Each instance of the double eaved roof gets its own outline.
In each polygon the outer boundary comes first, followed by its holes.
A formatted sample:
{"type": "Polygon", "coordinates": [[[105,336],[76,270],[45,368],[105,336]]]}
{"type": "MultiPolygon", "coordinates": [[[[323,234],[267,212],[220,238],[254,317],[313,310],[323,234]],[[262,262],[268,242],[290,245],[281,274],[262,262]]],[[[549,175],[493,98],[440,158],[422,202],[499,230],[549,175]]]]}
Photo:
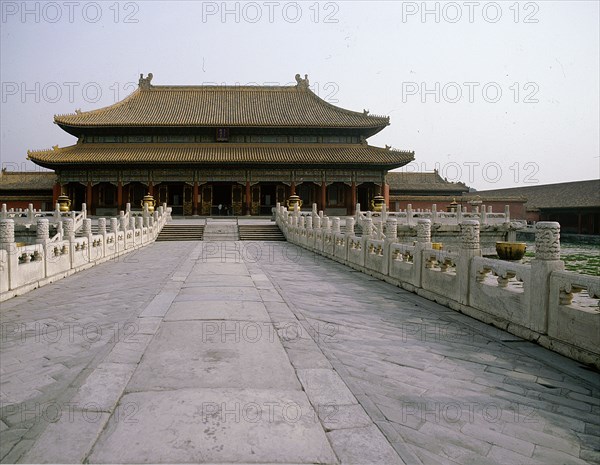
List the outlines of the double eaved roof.
{"type": "Polygon", "coordinates": [[[54,121],[68,132],[75,133],[77,128],[170,127],[238,127],[285,128],[350,128],[368,130],[366,135],[372,135],[389,124],[389,117],[369,115],[367,111],[357,112],[336,107],[320,98],[309,89],[307,79],[296,78],[299,83],[295,86],[154,86],[150,84],[151,75],[147,78],[140,78],[140,87],[122,101],[107,107],[87,112],[77,112],[73,114],[55,116],[54,121]]]}
{"type": "Polygon", "coordinates": [[[28,158],[41,166],[53,167],[59,165],[84,164],[193,164],[199,163],[210,165],[237,164],[253,165],[260,164],[328,165],[358,165],[367,164],[385,167],[394,167],[401,166],[413,160],[414,152],[387,149],[361,144],[237,144],[230,143],[192,144],[157,143],[133,144],[98,144],[82,143],[67,147],[28,152],[28,158]]]}

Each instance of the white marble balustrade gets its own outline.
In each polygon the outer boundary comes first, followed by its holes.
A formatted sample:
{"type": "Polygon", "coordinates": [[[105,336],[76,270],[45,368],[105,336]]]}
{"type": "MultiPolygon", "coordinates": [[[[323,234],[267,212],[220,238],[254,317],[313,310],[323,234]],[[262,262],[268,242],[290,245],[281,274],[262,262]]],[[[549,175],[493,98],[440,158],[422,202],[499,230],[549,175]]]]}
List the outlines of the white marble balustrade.
{"type": "Polygon", "coordinates": [[[535,227],[536,235],[536,255],[529,265],[483,257],[480,245],[480,220],[510,223],[509,212],[495,214],[489,209],[467,215],[459,210],[454,213],[425,212],[390,214],[384,210],[376,216],[371,212],[358,212],[356,216],[347,218],[345,233],[340,232],[340,219],[313,213],[299,222],[300,211],[289,212],[279,204],[276,210],[276,221],[289,242],[401,287],[454,309],[580,361],[600,368],[600,278],[564,271],[564,264],[560,259],[560,224],[553,222],[538,222],[535,227]],[[457,236],[457,250],[449,251],[432,249],[431,234],[433,221],[445,218],[458,221],[457,236]],[[405,244],[396,235],[400,221],[406,221],[416,228],[417,240],[405,244]],[[362,237],[355,234],[355,224],[362,226],[362,237]]]}

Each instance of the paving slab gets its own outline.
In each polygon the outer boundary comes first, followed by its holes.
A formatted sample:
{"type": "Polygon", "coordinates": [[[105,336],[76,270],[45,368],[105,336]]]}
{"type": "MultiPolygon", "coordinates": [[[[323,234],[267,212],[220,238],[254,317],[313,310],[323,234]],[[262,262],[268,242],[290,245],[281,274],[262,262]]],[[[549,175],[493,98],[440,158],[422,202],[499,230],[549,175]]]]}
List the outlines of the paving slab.
{"type": "Polygon", "coordinates": [[[339,463],[305,394],[300,391],[237,389],[199,389],[195,388],[161,392],[128,393],[120,402],[139,406],[134,422],[119,421],[112,418],[89,458],[89,463],[319,463],[332,464],[339,463]]]}
{"type": "Polygon", "coordinates": [[[249,321],[170,321],[164,322],[146,352],[127,389],[133,391],[176,389],[196,387],[246,387],[272,389],[299,389],[299,383],[284,350],[271,325],[249,321]]]}
{"type": "Polygon", "coordinates": [[[201,320],[220,320],[243,321],[266,322],[271,323],[271,320],[263,302],[253,301],[198,301],[195,300],[191,301],[179,301],[172,304],[164,319],[166,321],[201,320]]]}

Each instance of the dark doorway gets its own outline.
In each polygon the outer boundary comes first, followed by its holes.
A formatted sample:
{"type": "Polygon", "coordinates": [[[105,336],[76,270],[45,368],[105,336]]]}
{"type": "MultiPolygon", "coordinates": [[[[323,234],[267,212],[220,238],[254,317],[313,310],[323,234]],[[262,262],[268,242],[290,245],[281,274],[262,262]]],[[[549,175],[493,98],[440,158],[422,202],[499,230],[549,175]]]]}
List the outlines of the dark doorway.
{"type": "Polygon", "coordinates": [[[179,183],[160,183],[154,187],[155,197],[158,205],[166,202],[168,207],[172,207],[172,215],[183,215],[183,205],[184,201],[183,194],[183,184],[179,183]]]}
{"type": "Polygon", "coordinates": [[[260,203],[260,215],[270,215],[272,209],[276,203],[276,184],[261,184],[261,189],[260,194],[261,198],[260,203]]]}
{"type": "MultiPolygon", "coordinates": [[[[64,193],[71,199],[71,204],[70,209],[76,211],[82,211],[82,205],[85,201],[86,195],[86,187],[80,183],[73,182],[67,184],[65,188],[63,188],[64,193]]],[[[91,205],[91,198],[90,203],[91,205]]]]}
{"type": "Polygon", "coordinates": [[[213,188],[212,215],[223,216],[228,216],[232,215],[232,188],[231,184],[226,184],[214,183],[213,188]]]}
{"type": "Polygon", "coordinates": [[[379,187],[373,183],[362,183],[357,188],[357,199],[360,204],[361,211],[366,211],[371,209],[371,201],[380,191],[379,187]]]}

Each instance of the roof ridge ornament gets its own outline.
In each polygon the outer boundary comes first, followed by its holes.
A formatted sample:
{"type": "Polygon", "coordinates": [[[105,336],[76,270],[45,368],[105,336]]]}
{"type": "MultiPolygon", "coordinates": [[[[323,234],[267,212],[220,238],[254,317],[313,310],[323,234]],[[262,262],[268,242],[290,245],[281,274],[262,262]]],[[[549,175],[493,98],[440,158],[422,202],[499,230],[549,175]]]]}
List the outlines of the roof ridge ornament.
{"type": "Polygon", "coordinates": [[[143,77],[143,73],[141,73],[140,76],[139,83],[139,87],[142,89],[149,89],[152,87],[151,82],[153,75],[152,73],[148,73],[147,77],[145,78],[143,77]]]}
{"type": "Polygon", "coordinates": [[[303,88],[308,89],[309,87],[309,81],[308,76],[306,73],[304,79],[302,79],[299,73],[295,75],[295,79],[297,83],[296,87],[299,88],[303,88]]]}

